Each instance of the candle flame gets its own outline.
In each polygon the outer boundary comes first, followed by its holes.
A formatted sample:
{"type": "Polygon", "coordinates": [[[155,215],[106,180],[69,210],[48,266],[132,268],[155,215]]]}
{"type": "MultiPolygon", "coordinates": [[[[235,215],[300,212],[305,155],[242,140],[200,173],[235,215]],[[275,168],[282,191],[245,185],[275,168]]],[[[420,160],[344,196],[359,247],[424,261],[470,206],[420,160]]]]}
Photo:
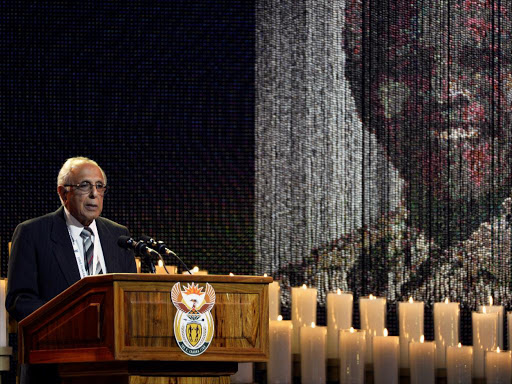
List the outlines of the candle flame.
{"type": "Polygon", "coordinates": [[[449,299],[447,298],[445,298],[445,302],[444,300],[445,304],[448,304],[449,303],[449,299]]]}
{"type": "Polygon", "coordinates": [[[355,331],[353,327],[350,327],[350,333],[354,333],[355,331]]]}
{"type": "Polygon", "coordinates": [[[163,263],[162,260],[158,260],[158,265],[159,267],[163,267],[163,263]]]}
{"type": "Polygon", "coordinates": [[[410,302],[408,303],[413,303],[414,301],[412,297],[413,296],[411,296],[408,301],[410,302]]]}
{"type": "Polygon", "coordinates": [[[199,271],[199,267],[198,266],[194,266],[192,270],[193,273],[197,273],[199,271]]]}
{"type": "Polygon", "coordinates": [[[383,333],[386,338],[388,336],[388,332],[387,328],[384,328],[384,332],[383,333]]]}
{"type": "Polygon", "coordinates": [[[338,293],[336,294],[341,295],[341,291],[338,287],[337,292],[338,293]]]}
{"type": "Polygon", "coordinates": [[[462,345],[459,341],[458,346],[459,349],[460,347],[461,349],[462,345]]]}
{"type": "Polygon", "coordinates": [[[278,315],[277,320],[278,321],[282,321],[283,319],[282,315],[278,315]]]}
{"type": "Polygon", "coordinates": [[[420,343],[424,343],[425,340],[424,335],[421,335],[420,339],[420,343]]]}
{"type": "Polygon", "coordinates": [[[312,328],[315,328],[316,324],[315,326],[315,322],[312,322],[311,325],[312,328]]]}
{"type": "Polygon", "coordinates": [[[492,306],[493,304],[493,300],[492,296],[489,296],[489,305],[492,306]]]}
{"type": "Polygon", "coordinates": [[[498,345],[497,349],[497,353],[500,353],[500,349],[498,345]]]}
{"type": "Polygon", "coordinates": [[[369,298],[370,300],[374,300],[376,298],[371,294],[370,293],[369,298]]]}
{"type": "Polygon", "coordinates": [[[235,275],[231,272],[230,271],[229,276],[233,276],[235,275]]]}
{"type": "Polygon", "coordinates": [[[303,284],[302,287],[302,289],[307,289],[307,288],[306,284],[303,284]]]}

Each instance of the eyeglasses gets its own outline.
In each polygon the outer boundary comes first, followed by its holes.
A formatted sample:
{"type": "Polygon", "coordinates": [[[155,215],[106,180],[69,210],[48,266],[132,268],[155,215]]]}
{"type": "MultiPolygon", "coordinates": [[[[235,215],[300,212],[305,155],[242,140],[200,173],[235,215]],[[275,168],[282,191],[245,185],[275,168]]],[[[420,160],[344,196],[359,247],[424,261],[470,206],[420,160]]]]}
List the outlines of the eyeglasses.
{"type": "Polygon", "coordinates": [[[107,192],[109,187],[99,182],[95,184],[93,184],[88,181],[84,181],[82,182],[74,185],[70,184],[64,185],[66,187],[70,187],[75,188],[76,191],[81,194],[87,194],[91,192],[94,186],[96,189],[99,195],[105,195],[107,192]]]}

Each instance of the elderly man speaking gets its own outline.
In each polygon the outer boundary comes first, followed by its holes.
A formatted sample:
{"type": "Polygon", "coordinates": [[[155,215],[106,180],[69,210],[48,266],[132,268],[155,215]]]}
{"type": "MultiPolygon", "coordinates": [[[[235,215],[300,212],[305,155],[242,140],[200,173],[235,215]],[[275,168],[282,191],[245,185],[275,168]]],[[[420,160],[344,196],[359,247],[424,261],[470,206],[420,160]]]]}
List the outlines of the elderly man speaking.
{"type": "MultiPolygon", "coordinates": [[[[19,224],[14,232],[8,272],[8,289],[5,306],[10,313],[18,322],[77,281],[85,276],[108,273],[136,273],[136,267],[133,251],[120,248],[117,244],[119,236],[128,235],[127,228],[100,216],[103,206],[103,199],[108,190],[106,175],[96,162],[84,157],[76,157],[66,160],[58,175],[57,189],[62,205],[57,211],[19,224]]],[[[54,384],[61,383],[55,366],[47,365],[39,366],[23,365],[21,369],[21,384],[42,383],[54,384]]]]}
{"type": "Polygon", "coordinates": [[[63,205],[57,211],[19,224],[14,232],[8,272],[8,290],[5,307],[18,322],[84,276],[105,273],[124,273],[137,272],[133,252],[120,248],[116,243],[120,235],[128,235],[127,228],[100,216],[103,206],[103,200],[108,188],[105,174],[96,162],[84,157],[77,157],[66,160],[59,173],[57,191],[63,205]]]}

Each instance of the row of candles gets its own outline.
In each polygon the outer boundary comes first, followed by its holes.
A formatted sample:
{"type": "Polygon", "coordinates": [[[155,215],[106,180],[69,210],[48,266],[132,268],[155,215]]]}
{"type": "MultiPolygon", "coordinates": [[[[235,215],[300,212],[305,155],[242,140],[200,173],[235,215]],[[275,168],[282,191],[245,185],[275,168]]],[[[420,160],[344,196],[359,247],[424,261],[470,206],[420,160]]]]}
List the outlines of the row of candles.
{"type": "MultiPolygon", "coordinates": [[[[163,260],[159,260],[155,266],[155,274],[177,274],[178,270],[177,266],[173,265],[164,265],[163,260]]],[[[190,274],[197,275],[208,275],[208,270],[201,270],[198,266],[194,266],[190,271],[190,274]]],[[[142,262],[140,258],[136,257],[135,259],[136,263],[137,273],[142,273],[142,262]]],[[[183,271],[182,274],[189,274],[189,271],[183,271]]]]}
{"type": "MultiPolygon", "coordinates": [[[[370,296],[359,298],[361,330],[352,329],[353,294],[344,292],[328,293],[327,298],[327,327],[315,326],[316,315],[317,289],[304,286],[292,288],[292,321],[284,321],[280,315],[280,289],[278,281],[269,285],[270,345],[270,357],[267,370],[268,383],[291,383],[291,359],[293,354],[300,354],[302,383],[324,383],[326,379],[325,363],[327,359],[339,359],[341,383],[351,383],[364,382],[364,364],[372,364],[376,383],[399,383],[399,368],[410,368],[411,383],[434,383],[436,368],[446,368],[448,383],[471,382],[471,378],[486,378],[488,383],[503,380],[510,382],[512,378],[512,352],[503,350],[503,328],[504,310],[503,306],[491,304],[479,307],[472,315],[473,346],[462,346],[459,342],[460,304],[447,301],[434,304],[434,323],[435,341],[424,341],[424,303],[411,298],[406,302],[398,302],[399,336],[389,336],[385,327],[386,309],[386,298],[370,296]]],[[[507,316],[509,327],[509,341],[512,334],[512,311],[507,316]]]]}

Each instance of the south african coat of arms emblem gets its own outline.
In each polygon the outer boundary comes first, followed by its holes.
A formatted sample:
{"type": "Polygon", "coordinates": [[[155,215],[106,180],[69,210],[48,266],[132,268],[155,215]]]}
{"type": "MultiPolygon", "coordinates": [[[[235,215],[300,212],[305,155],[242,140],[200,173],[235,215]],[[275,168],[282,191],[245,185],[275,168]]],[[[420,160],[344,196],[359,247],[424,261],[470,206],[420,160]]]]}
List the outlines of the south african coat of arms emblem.
{"type": "Polygon", "coordinates": [[[213,337],[214,329],[214,324],[211,310],[215,304],[216,296],[214,289],[210,284],[206,283],[206,289],[203,293],[203,288],[194,283],[188,283],[186,287],[182,290],[179,282],[173,286],[171,293],[171,299],[177,310],[174,320],[174,334],[178,345],[183,352],[190,356],[197,356],[203,353],[209,346],[213,337]]]}

